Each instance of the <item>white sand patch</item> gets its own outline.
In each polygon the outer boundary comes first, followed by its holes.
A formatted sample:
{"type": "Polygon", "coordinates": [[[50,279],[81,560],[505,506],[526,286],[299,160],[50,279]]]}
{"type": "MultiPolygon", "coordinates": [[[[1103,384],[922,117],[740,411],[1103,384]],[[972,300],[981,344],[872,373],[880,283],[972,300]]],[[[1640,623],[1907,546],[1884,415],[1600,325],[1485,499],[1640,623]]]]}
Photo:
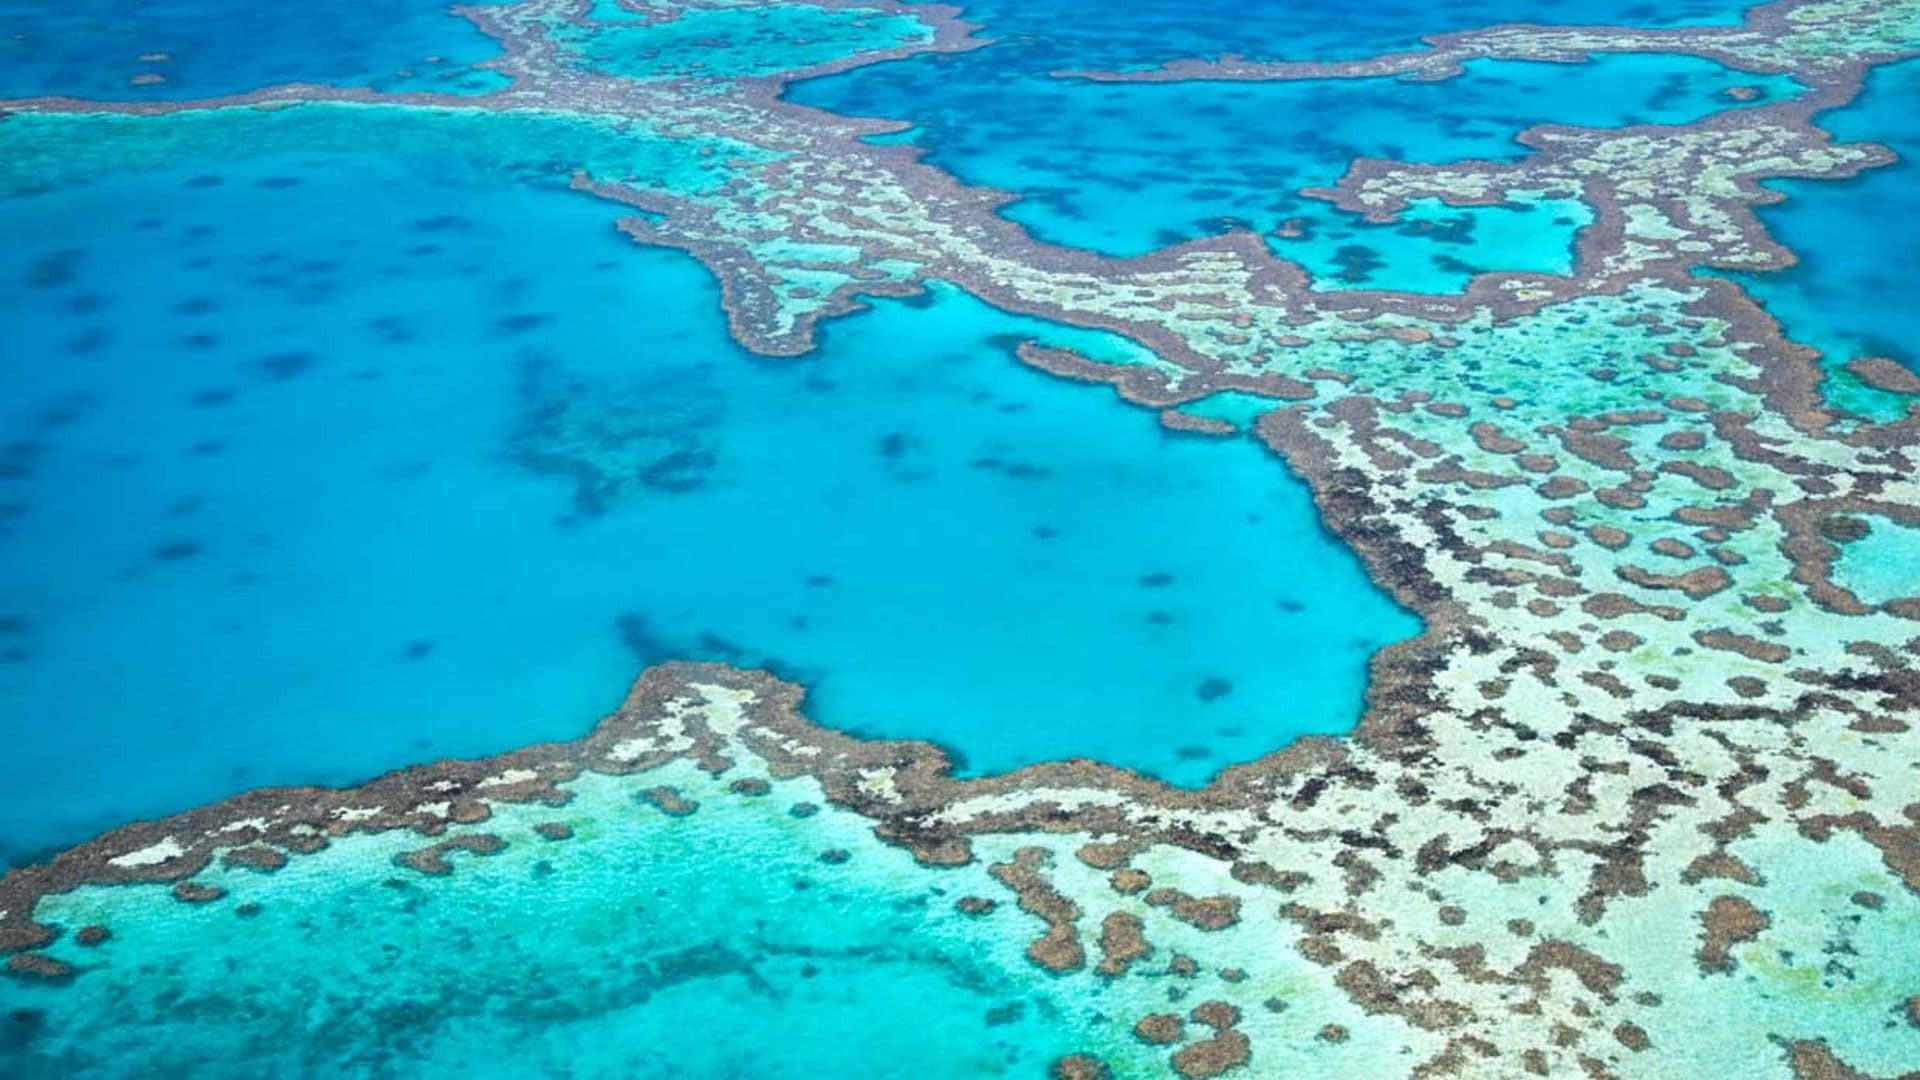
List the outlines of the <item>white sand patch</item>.
{"type": "Polygon", "coordinates": [[[137,868],[158,865],[185,855],[186,851],[175,838],[170,836],[150,846],[109,859],[109,865],[125,868],[137,868]]]}

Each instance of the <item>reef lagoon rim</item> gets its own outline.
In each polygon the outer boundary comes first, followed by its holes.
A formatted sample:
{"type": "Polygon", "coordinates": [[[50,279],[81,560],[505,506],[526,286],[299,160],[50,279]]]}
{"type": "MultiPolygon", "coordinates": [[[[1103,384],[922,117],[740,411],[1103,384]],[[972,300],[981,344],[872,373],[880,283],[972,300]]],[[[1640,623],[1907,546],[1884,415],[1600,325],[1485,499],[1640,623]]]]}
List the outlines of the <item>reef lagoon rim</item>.
{"type": "MultiPolygon", "coordinates": [[[[0,880],[0,948],[18,949],[0,981],[0,1066],[19,1078],[130,1071],[225,1076],[364,1070],[434,1076],[630,1075],[636,1064],[655,1076],[815,1075],[823,1063],[881,1077],[1038,1075],[1079,1059],[1138,1074],[1163,1072],[1169,1052],[1204,1061],[1251,1034],[1277,1043],[1276,1063],[1381,1069],[1420,1046],[1383,1020],[1326,995],[1327,976],[1298,954],[1254,978],[1233,963],[1234,944],[1296,934],[1205,855],[1175,847],[1146,851],[1120,835],[1095,843],[1080,825],[1058,839],[1085,842],[1071,863],[1015,834],[969,836],[972,826],[874,828],[871,814],[902,798],[928,811],[991,806],[1030,783],[1088,785],[1147,804],[1230,811],[1244,796],[1228,787],[1184,794],[1092,763],[1042,767],[1021,778],[950,780],[937,747],[858,741],[809,723],[799,712],[800,687],[718,665],[674,663],[647,671],[618,710],[577,741],[531,747],[485,760],[413,766],[350,789],[262,789],[159,822],[129,826],[0,880]],[[1128,911],[1110,915],[1097,950],[1062,932],[1080,917],[1048,880],[1076,873],[1076,888],[1125,889],[1128,911]],[[1173,1039],[1142,1040],[1112,1017],[1142,1015],[1191,994],[1199,1020],[1173,1039]],[[110,1006],[117,1022],[97,1031],[87,1018],[110,1006]],[[889,776],[876,802],[861,777],[889,776]],[[1159,878],[1213,894],[1147,887],[1159,878]],[[1056,925],[1036,939],[1035,911],[1056,925]]],[[[1306,771],[1340,758],[1330,744],[1310,744],[1284,756],[1306,771]]]]}
{"type": "Polygon", "coordinates": [[[883,117],[915,126],[875,138],[926,148],[928,162],[967,183],[1018,193],[1000,212],[1045,243],[1134,257],[1192,239],[1241,228],[1263,236],[1278,256],[1301,264],[1319,290],[1370,289],[1437,294],[1460,293],[1475,274],[1495,271],[1565,275],[1571,271],[1575,236],[1593,214],[1574,192],[1514,192],[1498,205],[1463,206],[1429,202],[1388,226],[1302,192],[1333,185],[1355,160],[1369,157],[1424,164],[1517,160],[1529,152],[1515,136],[1546,121],[1586,128],[1689,123],[1719,112],[1789,100],[1806,89],[1784,75],[1736,71],[1699,57],[1649,54],[1600,55],[1580,64],[1481,59],[1446,81],[1338,77],[1263,83],[1192,81],[1111,82],[1061,76],[1061,56],[1026,41],[961,53],[919,56],[796,83],[786,95],[798,103],[845,115],[883,117]]]}
{"type": "MultiPolygon", "coordinates": [[[[432,632],[377,622],[351,647],[416,677],[481,640],[506,641],[495,668],[531,670],[493,559],[502,505],[540,508],[538,537],[608,535],[622,517],[724,495],[733,454],[834,465],[899,501],[934,491],[1027,494],[1059,473],[972,437],[915,444],[911,434],[1022,430],[1042,403],[1104,454],[1186,447],[1232,473],[1270,448],[1310,484],[1327,527],[1426,627],[1374,656],[1362,722],[1347,738],[1307,738],[1184,788],[1084,759],[962,777],[936,746],[852,737],[794,682],[747,670],[744,635],[602,608],[607,680],[566,680],[562,692],[605,694],[652,655],[711,648],[741,665],[658,664],[587,738],[458,761],[450,739],[405,755],[434,762],[349,788],[259,788],[172,818],[129,825],[0,877],[0,1059],[26,1073],[137,1072],[146,1063],[268,1061],[283,1071],[731,1070],[757,1027],[786,1041],[757,1060],[800,1075],[863,1070],[862,1051],[1067,1080],[1149,1075],[1840,1077],[1911,1074],[1920,1063],[1920,601],[1890,568],[1920,551],[1919,417],[1878,421],[1832,410],[1814,356],[1715,270],[1778,271],[1794,259],[1754,212],[1780,178],[1843,180],[1894,160],[1883,146],[1834,140],[1817,123],[1877,66],[1920,54],[1917,0],[1787,0],[1743,13],[1688,10],[1684,27],[1506,25],[1439,35],[1415,51],[1307,65],[1223,56],[1229,36],[1180,55],[1141,55],[1167,10],[1061,28],[1079,82],[1273,84],[1386,75],[1443,87],[1496,60],[1586,64],[1597,54],[1686,56],[1805,91],[1659,124],[1572,128],[1544,115],[1495,160],[1357,160],[1312,197],[1379,226],[1458,240],[1462,227],[1423,215],[1575,198],[1590,210],[1566,273],[1488,271],[1453,293],[1324,288],[1261,234],[1235,229],[1125,260],[1044,243],[897,138],[902,130],[785,101],[791,79],[978,43],[956,9],[875,1],[870,21],[837,4],[740,20],[695,65],[675,46],[685,12],[740,8],[733,0],[643,5],[606,55],[581,46],[611,0],[533,0],[474,13],[507,89],[460,96],[287,85],[182,107],[52,99],[8,103],[0,184],[25,198],[84,198],[83,181],[172,175],[180,205],[259,207],[237,230],[152,211],[112,240],[162,249],[171,278],[145,290],[104,288],[112,265],[82,252],[35,262],[28,280],[60,295],[49,357],[133,372],[155,389],[172,450],[139,458],[110,444],[132,395],[36,400],[0,477],[33,486],[65,471],[124,493],[68,546],[109,554],[129,593],[212,569],[248,574],[309,542],[392,596],[449,576],[496,608],[432,632]],[[404,515],[325,516],[281,535],[141,533],[222,521],[242,494],[310,503],[340,463],[352,490],[466,493],[403,508],[469,532],[400,566],[376,545],[404,515]],[[392,158],[366,199],[337,199],[291,224],[306,248],[334,253],[353,209],[412,245],[310,258],[255,247],[248,234],[314,191],[298,173],[374,147],[392,158]],[[560,242],[572,226],[521,198],[574,207],[610,246],[609,213],[629,239],[693,255],[719,283],[694,320],[652,271],[560,242]],[[287,427],[303,468],[225,492],[140,488],[144,471],[214,481],[287,427]],[[937,392],[936,421],[907,433],[867,408],[891,357],[937,392]],[[294,309],[355,307],[306,347],[243,349],[194,321],[233,318],[269,342],[294,309]],[[530,231],[520,267],[445,256],[496,227],[530,231]],[[746,435],[670,389],[773,386],[732,399],[746,435]],[[667,387],[634,376],[633,327],[685,329],[653,356],[667,387]],[[755,358],[707,354],[713,304],[755,358]],[[409,213],[421,175],[465,212],[409,213]],[[561,317],[596,286],[605,335],[561,317]],[[828,23],[844,53],[773,31],[828,23]],[[794,435],[817,409],[847,450],[794,435]],[[369,416],[409,439],[398,457],[352,417],[369,416]],[[421,409],[426,385],[472,391],[457,407],[421,409]],[[344,360],[374,345],[406,357],[378,368],[344,360]],[[494,199],[471,172],[537,187],[494,199]],[[204,273],[245,299],[178,291],[204,273]],[[117,332],[176,362],[129,361],[117,332]],[[868,1035],[876,988],[896,1025],[868,1035]],[[141,320],[115,329],[122,293],[141,320]]],[[[832,502],[816,497],[707,535],[700,566],[838,533],[832,502]]],[[[600,567],[609,580],[654,570],[693,593],[686,565],[635,558],[667,525],[652,521],[600,567]]],[[[741,624],[794,615],[790,576],[726,607],[741,624]]],[[[1128,561],[1115,598],[1155,595],[1188,579],[1128,561]]],[[[367,746],[384,732],[333,712],[296,732],[367,746]]],[[[265,574],[202,584],[222,600],[284,585],[265,574]]],[[[1233,702],[1240,682],[1191,683],[1192,708],[1233,702]]],[[[12,619],[4,648],[31,663],[34,625],[12,619]]],[[[1176,552],[1164,518],[1121,534],[1176,552]]],[[[1524,5],[1450,7],[1435,25],[1524,5]]],[[[1377,9],[1356,26],[1404,49],[1377,9]]],[[[983,516],[945,554],[974,557],[983,516]]],[[[1074,539],[1030,529],[1012,552],[1074,539]]],[[[806,591],[855,578],[807,567],[806,591]]],[[[0,502],[29,531],[40,503],[0,502]]]]}
{"type": "Polygon", "coordinates": [[[0,594],[12,659],[0,669],[0,711],[15,718],[0,781],[18,799],[0,835],[11,859],[261,783],[346,783],[413,760],[486,753],[568,734],[607,704],[637,665],[689,658],[771,666],[812,687],[816,717],[865,735],[937,740],[970,775],[1087,756],[1189,786],[1304,735],[1343,732],[1359,717],[1369,656],[1420,629],[1321,526],[1304,485],[1251,438],[1170,432],[1149,412],[1026,367],[1013,354],[1022,340],[1133,356],[1123,342],[1002,314],[948,289],[837,324],[804,360],[755,358],[727,338],[718,289],[685,255],[634,246],[595,199],[490,172],[327,149],[328,137],[238,115],[237,145],[213,128],[152,169],[0,202],[7,318],[24,346],[4,366],[17,431],[0,594]]]}

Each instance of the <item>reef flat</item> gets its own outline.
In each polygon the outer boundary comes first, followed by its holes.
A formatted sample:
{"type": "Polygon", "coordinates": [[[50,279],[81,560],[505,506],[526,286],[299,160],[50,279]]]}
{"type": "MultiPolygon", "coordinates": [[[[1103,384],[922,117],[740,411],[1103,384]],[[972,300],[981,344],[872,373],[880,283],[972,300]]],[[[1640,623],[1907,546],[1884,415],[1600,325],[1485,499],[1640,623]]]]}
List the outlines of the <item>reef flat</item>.
{"type": "MultiPolygon", "coordinates": [[[[623,212],[627,238],[691,254],[717,279],[733,336],[764,357],[798,357],[871,300],[955,288],[1014,315],[1126,339],[1126,350],[1021,339],[1019,360],[1064,379],[1109,387],[1180,434],[1253,436],[1308,485],[1323,522],[1425,629],[1373,655],[1364,716],[1350,737],[1308,737],[1187,790],[1084,758],[963,779],[936,745],[860,739],[810,721],[800,685],[728,666],[661,665],[585,740],[406,769],[357,787],[263,789],[169,819],[130,825],[0,879],[0,947],[8,951],[0,1057],[21,1073],[112,1072],[202,1040],[298,1070],[602,1071],[568,1044],[665,1040],[633,1007],[693,985],[692,1014],[742,980],[768,1011],[820,1009],[795,961],[860,982],[869,964],[942,985],[889,997],[905,1014],[944,1017],[921,1048],[874,1035],[875,1074],[1332,1075],[1890,1076],[1920,1070],[1920,625],[1920,491],[1915,465],[1920,385],[1893,360],[1852,371],[1903,406],[1864,415],[1825,395],[1821,360],[1716,270],[1766,274],[1794,263],[1754,211],[1782,197],[1767,180],[1841,181],[1894,160],[1885,146],[1835,140],[1815,120],[1853,100],[1872,69],[1920,54],[1920,4],[1780,0],[1735,23],[1657,28],[1511,25],[1437,35],[1423,48],[1343,61],[1167,57],[1160,67],[1059,71],[1062,85],[1458,78],[1482,60],[1585,64],[1594,54],[1669,54],[1794,83],[1799,91],[1657,123],[1527,127],[1517,157],[1439,162],[1365,158],[1301,196],[1389,225],[1424,204],[1466,209],[1577,199],[1590,213],[1561,272],[1477,271],[1454,293],[1324,288],[1259,233],[1237,228],[1127,257],[1045,243],[1002,214],[1015,194],[966,186],[898,136],[908,122],[849,119],[783,97],[793,80],[985,45],[956,10],[928,5],[697,3],[626,8],[540,0],[467,12],[500,47],[501,90],[458,96],[294,84],[184,104],[37,98],[7,102],[0,143],[117,126],[163,149],[307,117],[374,116],[395,141],[499,125],[588,132],[538,169],[623,212]],[[343,1000],[393,993],[396,1025],[330,1043],[292,995],[234,1006],[222,981],[263,980],[249,933],[270,934],[296,967],[346,940],[323,981],[343,1000]],[[741,921],[813,871],[846,897],[836,941],[741,921]],[[723,907],[716,954],[679,955],[709,938],[618,922],[622,858],[671,911],[723,907]],[[733,840],[768,855],[754,890],[686,875],[688,858],[733,840]],[[508,925],[549,911],[571,936],[548,944],[508,925]],[[688,63],[683,18],[726,26],[688,63]],[[651,935],[631,966],[612,963],[621,934],[651,935]],[[511,1015],[515,1036],[490,1044],[475,1025],[511,1015]],[[593,975],[555,986],[549,964],[593,975]],[[108,1026],[103,1001],[138,1003],[108,1026]]],[[[715,1035],[648,1061],[703,1076],[731,1069],[715,1035]]],[[[802,1028],[873,1021],[872,1002],[854,993],[802,1028]]],[[[99,166],[43,154],[8,183],[99,166]]],[[[835,1052],[791,1036],[792,1072],[835,1052]]]]}

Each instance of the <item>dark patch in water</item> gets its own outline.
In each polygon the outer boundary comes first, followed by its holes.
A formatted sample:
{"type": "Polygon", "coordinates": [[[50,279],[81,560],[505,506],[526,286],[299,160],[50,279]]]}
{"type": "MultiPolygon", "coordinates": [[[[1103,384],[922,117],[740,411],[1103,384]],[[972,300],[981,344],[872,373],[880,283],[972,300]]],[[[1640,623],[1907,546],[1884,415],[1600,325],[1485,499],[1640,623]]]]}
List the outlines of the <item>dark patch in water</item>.
{"type": "Polygon", "coordinates": [[[494,324],[495,333],[505,336],[519,335],[533,330],[550,321],[548,315],[529,313],[519,313],[497,319],[494,324]]]}
{"type": "Polygon", "coordinates": [[[413,341],[416,333],[404,317],[397,315],[387,315],[370,320],[367,324],[369,328],[384,344],[404,344],[413,341]]]}
{"type": "Polygon", "coordinates": [[[1170,625],[1174,622],[1174,618],[1171,614],[1161,611],[1152,611],[1146,617],[1146,621],[1150,624],[1158,626],[1163,626],[1170,625]]]}
{"type": "Polygon", "coordinates": [[[1195,691],[1197,697],[1204,703],[1211,703],[1231,693],[1234,685],[1228,680],[1214,675],[1201,680],[1195,691]]]}
{"type": "Polygon", "coordinates": [[[85,255],[81,249],[65,249],[46,254],[38,258],[29,266],[26,281],[27,287],[35,289],[51,289],[66,286],[76,280],[78,264],[85,255]]]}
{"type": "Polygon", "coordinates": [[[228,389],[213,389],[197,392],[191,399],[194,404],[201,407],[220,407],[230,404],[234,399],[234,393],[228,389]]]}
{"type": "Polygon", "coordinates": [[[1137,579],[1140,586],[1148,588],[1160,588],[1170,586],[1175,579],[1173,574],[1166,572],[1154,572],[1142,575],[1137,579]]]}
{"type": "Polygon", "coordinates": [[[1185,761],[1192,761],[1203,760],[1212,756],[1212,752],[1206,747],[1195,745],[1185,745],[1174,748],[1175,757],[1185,761]]]}
{"type": "Polygon", "coordinates": [[[96,314],[105,308],[107,304],[106,299],[98,294],[90,293],[81,293],[70,298],[62,305],[69,314],[76,316],[84,316],[96,314]]]}
{"type": "Polygon", "coordinates": [[[225,181],[222,177],[215,175],[199,175],[186,180],[182,185],[189,188],[204,189],[218,187],[223,185],[225,181]]]}
{"type": "Polygon", "coordinates": [[[9,1050],[23,1050],[41,1034],[46,1028],[46,1013],[40,1009],[15,1009],[8,1013],[4,1027],[0,1027],[0,1047],[9,1050]]]}
{"type": "Polygon", "coordinates": [[[420,232],[429,232],[464,231],[472,228],[474,223],[470,220],[460,216],[459,215],[439,215],[418,219],[412,225],[413,229],[420,232]]]}
{"type": "Polygon", "coordinates": [[[153,552],[155,558],[164,561],[179,561],[197,556],[202,550],[201,544],[191,541],[180,540],[164,543],[156,547],[153,552]]]}
{"type": "Polygon", "coordinates": [[[1437,221],[1422,221],[1405,223],[1397,231],[1400,235],[1424,238],[1435,242],[1459,246],[1473,244],[1474,220],[1471,215],[1456,215],[1437,221]]]}
{"type": "Polygon", "coordinates": [[[1354,284],[1370,281],[1374,272],[1384,267],[1385,262],[1374,249],[1361,245],[1343,245],[1338,248],[1332,261],[1339,271],[1335,276],[1343,282],[1354,284]]]}
{"type": "Polygon", "coordinates": [[[1292,599],[1282,599],[1276,602],[1277,609],[1289,614],[1296,614],[1305,611],[1307,606],[1304,602],[1292,599]]]}
{"type": "Polygon", "coordinates": [[[674,652],[669,643],[654,633],[645,617],[635,614],[623,614],[616,619],[616,628],[622,643],[635,657],[643,667],[650,667],[673,658],[674,652]]]}
{"type": "Polygon", "coordinates": [[[268,356],[256,362],[255,367],[276,380],[283,381],[291,379],[305,373],[312,365],[313,359],[310,353],[299,351],[289,351],[268,356]]]}
{"type": "Polygon", "coordinates": [[[745,655],[745,650],[737,644],[710,632],[703,632],[697,639],[698,651],[703,654],[723,657],[729,661],[737,661],[745,655]]]}
{"type": "Polygon", "coordinates": [[[989,1027],[1002,1026],[1018,1022],[1024,1015],[1025,1007],[1023,1002],[1015,1001],[988,1011],[985,1016],[985,1024],[989,1027]]]}
{"type": "Polygon", "coordinates": [[[682,494],[702,487],[704,475],[716,464],[714,457],[709,451],[689,449],[675,451],[646,466],[639,474],[639,481],[648,488],[682,494]]]}
{"type": "Polygon", "coordinates": [[[430,656],[436,647],[432,641],[418,640],[409,643],[405,646],[403,654],[407,660],[420,660],[430,656]]]}
{"type": "Polygon", "coordinates": [[[969,464],[973,468],[988,471],[996,472],[1011,479],[1020,480],[1040,479],[1050,475],[1050,469],[1021,462],[1009,462],[996,457],[984,457],[976,459],[969,464]]]}

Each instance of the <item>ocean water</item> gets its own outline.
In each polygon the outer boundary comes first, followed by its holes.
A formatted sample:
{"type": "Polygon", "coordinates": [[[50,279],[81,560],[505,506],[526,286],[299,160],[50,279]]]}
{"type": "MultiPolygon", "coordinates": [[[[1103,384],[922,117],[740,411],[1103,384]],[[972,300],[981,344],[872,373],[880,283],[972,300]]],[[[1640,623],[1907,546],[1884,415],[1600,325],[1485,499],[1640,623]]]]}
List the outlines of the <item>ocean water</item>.
{"type": "Polygon", "coordinates": [[[60,95],[100,100],[182,100],[240,93],[277,83],[311,82],[370,87],[389,92],[479,93],[506,86],[506,78],[471,66],[499,55],[498,44],[452,12],[445,0],[322,0],[316,3],[267,5],[247,0],[67,0],[58,4],[24,0],[0,0],[0,97],[60,95]]]}
{"type": "Polygon", "coordinates": [[[8,387],[0,569],[0,708],[14,737],[0,774],[11,801],[0,835],[10,859],[262,783],[350,781],[401,764],[573,736],[613,705],[642,666],[671,656],[769,667],[809,683],[814,717],[868,735],[933,738],[975,773],[1088,755],[1189,785],[1309,732],[1343,731],[1358,717],[1368,655],[1419,630],[1321,528],[1304,487],[1252,441],[1171,434],[1112,394],[1026,370],[1010,352],[1025,337],[1110,350],[1114,344],[1008,316],[947,290],[830,325],[816,355],[778,362],[746,354],[726,337],[717,286],[686,256],[636,247],[612,229],[617,207],[526,182],[434,117],[387,120],[380,143],[419,151],[385,158],[335,144],[350,111],[243,114],[231,139],[204,113],[150,154],[110,140],[127,172],[0,200],[0,311],[17,343],[0,362],[8,387]]]}
{"type": "Polygon", "coordinates": [[[964,18],[983,26],[982,35],[1017,46],[1032,58],[1014,62],[1031,71],[1055,67],[1151,68],[1174,58],[1236,55],[1259,60],[1318,60],[1359,58],[1390,51],[1417,48],[1427,35],[1515,22],[1659,27],[1737,23],[1748,5],[1732,0],[1684,0],[1655,4],[1640,0],[1443,0],[1437,3],[1386,2],[1361,5],[1328,4],[1319,0],[1265,0],[1256,4],[1224,0],[1137,0],[1103,8],[1096,19],[1074,0],[972,0],[964,5],[964,18]]]}
{"type": "Polygon", "coordinates": [[[614,25],[585,30],[564,24],[551,30],[552,38],[577,55],[587,70],[639,80],[700,77],[727,78],[759,76],[811,66],[862,52],[884,50],[929,41],[932,35],[925,23],[908,15],[886,15],[870,9],[793,6],[692,9],[664,24],[634,24],[633,14],[608,3],[602,11],[614,25]]]}
{"type": "Polygon", "coordinates": [[[1565,272],[1575,234],[1590,216],[1564,193],[1529,210],[1428,207],[1399,224],[1381,227],[1298,192],[1335,183],[1357,156],[1436,164],[1467,159],[1516,160],[1528,152],[1513,136],[1544,121],[1594,127],[1686,122],[1735,105],[1724,93],[1735,86],[1755,88],[1754,105],[1790,97],[1798,88],[1790,79],[1737,73],[1694,57],[1609,55],[1579,66],[1519,61],[1475,61],[1457,78],[1436,83],[1367,78],[1260,84],[1197,82],[1110,85],[1049,77],[1058,60],[1049,52],[997,46],[957,55],[917,57],[799,83],[788,92],[793,100],[837,112],[912,121],[908,142],[927,148],[929,161],[969,182],[1013,191],[1023,197],[1001,211],[1042,240],[1119,255],[1133,255],[1236,226],[1270,234],[1276,253],[1302,261],[1323,288],[1399,288],[1431,292],[1457,292],[1474,270],[1565,272]],[[1299,238],[1275,235],[1285,223],[1299,238]]]}
{"type": "Polygon", "coordinates": [[[1920,132],[1920,115],[1913,106],[1920,97],[1920,63],[1909,62],[1876,69],[1869,77],[1863,95],[1847,107],[1822,114],[1817,121],[1840,141],[1872,141],[1891,147],[1901,160],[1845,181],[1778,180],[1767,185],[1787,195],[1786,201],[1758,211],[1775,238],[1799,255],[1799,264],[1785,271],[1761,274],[1730,274],[1781,320],[1789,336],[1823,351],[1829,376],[1826,392],[1835,403],[1875,419],[1896,419],[1906,413],[1906,399],[1874,391],[1839,368],[1850,360],[1869,356],[1889,358],[1920,371],[1920,307],[1912,303],[1912,286],[1901,270],[1920,258],[1920,132]]]}

